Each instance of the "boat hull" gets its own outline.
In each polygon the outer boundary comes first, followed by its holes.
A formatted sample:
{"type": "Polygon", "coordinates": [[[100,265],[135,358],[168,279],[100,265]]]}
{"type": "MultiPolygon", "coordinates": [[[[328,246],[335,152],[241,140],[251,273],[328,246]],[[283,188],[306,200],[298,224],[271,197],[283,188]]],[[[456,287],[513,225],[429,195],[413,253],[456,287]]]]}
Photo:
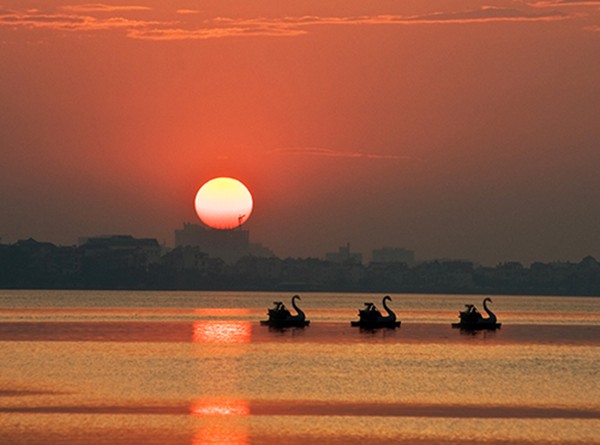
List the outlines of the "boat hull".
{"type": "Polygon", "coordinates": [[[451,326],[457,329],[473,331],[480,330],[493,330],[500,329],[502,324],[501,323],[485,324],[472,324],[456,323],[452,323],[451,326]]]}
{"type": "Polygon", "coordinates": [[[295,327],[304,327],[309,326],[310,322],[309,320],[293,320],[285,321],[263,320],[259,322],[261,325],[266,326],[278,328],[295,327]]]}
{"type": "Polygon", "coordinates": [[[365,329],[376,329],[383,328],[394,329],[400,327],[401,323],[400,321],[387,322],[375,323],[377,322],[371,323],[359,321],[352,321],[351,324],[352,327],[357,327],[365,329]]]}

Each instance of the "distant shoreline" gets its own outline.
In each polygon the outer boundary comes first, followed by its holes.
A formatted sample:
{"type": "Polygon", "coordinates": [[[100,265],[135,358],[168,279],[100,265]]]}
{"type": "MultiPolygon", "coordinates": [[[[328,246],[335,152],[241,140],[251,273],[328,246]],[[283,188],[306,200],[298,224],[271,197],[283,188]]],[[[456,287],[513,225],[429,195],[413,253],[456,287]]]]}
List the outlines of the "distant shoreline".
{"type": "Polygon", "coordinates": [[[138,240],[127,238],[118,240],[125,244],[88,243],[78,247],[63,247],[30,239],[11,245],[0,245],[0,289],[146,290],[315,292],[399,293],[472,295],[477,294],[518,295],[600,296],[600,263],[590,255],[577,262],[533,263],[528,267],[518,262],[505,262],[492,267],[478,265],[468,260],[436,260],[414,263],[383,261],[364,264],[352,258],[341,261],[326,260],[315,258],[280,258],[273,256],[243,256],[231,262],[207,254],[196,247],[179,247],[163,254],[156,240],[138,240]]]}

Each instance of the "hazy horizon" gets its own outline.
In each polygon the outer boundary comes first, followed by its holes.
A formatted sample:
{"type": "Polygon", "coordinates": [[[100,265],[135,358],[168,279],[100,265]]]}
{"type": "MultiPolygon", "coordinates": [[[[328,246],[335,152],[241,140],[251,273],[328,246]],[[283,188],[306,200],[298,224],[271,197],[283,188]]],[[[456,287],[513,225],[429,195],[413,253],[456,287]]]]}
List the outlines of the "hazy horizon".
{"type": "Polygon", "coordinates": [[[545,1],[504,0],[447,2],[336,0],[297,2],[286,0],[173,1],[166,4],[145,0],[90,3],[70,1],[4,0],[0,5],[0,166],[0,234],[3,244],[30,237],[59,244],[76,244],[78,237],[121,233],[173,243],[173,232],[185,222],[200,223],[194,212],[194,194],[206,180],[219,176],[232,176],[244,182],[253,194],[255,209],[244,227],[251,231],[251,240],[268,246],[280,257],[309,257],[335,251],[347,243],[368,258],[372,249],[388,246],[414,249],[418,258],[463,258],[486,264],[508,261],[579,261],[588,254],[600,258],[600,174],[600,87],[600,1],[549,0],[545,1]]]}

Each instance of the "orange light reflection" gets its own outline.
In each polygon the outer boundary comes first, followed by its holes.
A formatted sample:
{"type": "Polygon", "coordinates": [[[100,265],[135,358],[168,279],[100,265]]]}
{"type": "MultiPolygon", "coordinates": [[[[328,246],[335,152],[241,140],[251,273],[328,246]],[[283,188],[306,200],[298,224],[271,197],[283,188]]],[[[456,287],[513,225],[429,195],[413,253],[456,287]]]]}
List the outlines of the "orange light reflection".
{"type": "Polygon", "coordinates": [[[245,445],[249,444],[248,436],[245,432],[231,431],[225,431],[215,426],[198,431],[192,440],[191,445],[245,445]]]}
{"type": "Polygon", "coordinates": [[[191,445],[207,445],[211,444],[230,445],[247,445],[249,442],[247,432],[244,425],[232,420],[237,416],[247,416],[250,412],[249,407],[247,402],[243,400],[206,400],[193,403],[190,407],[192,415],[210,419],[207,423],[203,424],[193,437],[191,445]],[[231,418],[231,422],[226,420],[231,418]]]}
{"type": "Polygon", "coordinates": [[[242,319],[247,318],[253,314],[252,310],[241,308],[193,308],[193,313],[204,319],[235,319],[242,319]]]}
{"type": "Polygon", "coordinates": [[[219,344],[242,344],[249,343],[251,334],[251,323],[243,321],[200,321],[193,323],[193,332],[192,337],[193,341],[198,343],[219,344]]]}
{"type": "Polygon", "coordinates": [[[190,407],[191,413],[195,415],[208,416],[242,416],[249,415],[250,411],[247,401],[242,400],[207,400],[193,403],[190,407]]]}

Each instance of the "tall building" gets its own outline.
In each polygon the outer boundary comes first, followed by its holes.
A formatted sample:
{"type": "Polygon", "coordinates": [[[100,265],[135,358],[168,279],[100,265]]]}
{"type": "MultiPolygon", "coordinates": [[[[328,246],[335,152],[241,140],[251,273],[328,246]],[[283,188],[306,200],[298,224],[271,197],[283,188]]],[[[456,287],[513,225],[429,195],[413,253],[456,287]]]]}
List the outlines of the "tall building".
{"type": "Polygon", "coordinates": [[[151,264],[157,264],[160,260],[162,249],[157,240],[150,238],[135,238],[130,235],[105,235],[107,236],[89,237],[84,237],[80,238],[79,243],[83,256],[88,258],[93,257],[117,258],[131,266],[138,266],[147,267],[151,264]]]}
{"type": "Polygon", "coordinates": [[[415,261],[415,255],[414,251],[407,249],[403,248],[383,247],[385,248],[376,249],[372,251],[372,262],[377,263],[404,263],[410,266],[414,265],[415,261]]]}
{"type": "Polygon", "coordinates": [[[337,263],[347,263],[362,264],[362,254],[357,252],[350,252],[350,243],[347,243],[346,246],[339,247],[338,252],[334,252],[326,253],[326,261],[337,263]]]}
{"type": "Polygon", "coordinates": [[[262,257],[266,257],[273,256],[273,253],[267,248],[257,243],[250,243],[249,238],[249,231],[240,228],[225,230],[212,229],[196,224],[188,223],[184,223],[182,229],[175,230],[175,242],[176,246],[191,246],[198,247],[201,251],[206,253],[210,256],[220,258],[226,262],[231,264],[237,261],[240,257],[251,255],[262,257]]]}

